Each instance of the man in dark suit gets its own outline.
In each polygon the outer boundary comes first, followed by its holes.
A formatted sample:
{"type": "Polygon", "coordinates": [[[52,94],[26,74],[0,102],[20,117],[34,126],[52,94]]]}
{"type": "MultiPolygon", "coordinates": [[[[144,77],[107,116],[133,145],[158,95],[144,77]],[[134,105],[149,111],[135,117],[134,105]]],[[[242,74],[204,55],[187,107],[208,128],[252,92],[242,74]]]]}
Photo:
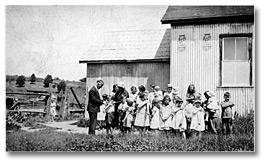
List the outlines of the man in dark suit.
{"type": "Polygon", "coordinates": [[[98,91],[99,89],[103,87],[104,84],[102,80],[97,80],[97,85],[92,87],[89,92],[89,98],[88,103],[87,110],[89,114],[90,123],[89,128],[88,134],[95,134],[95,130],[97,122],[97,113],[100,112],[100,106],[103,104],[105,104],[105,102],[101,100],[101,97],[98,91]]]}

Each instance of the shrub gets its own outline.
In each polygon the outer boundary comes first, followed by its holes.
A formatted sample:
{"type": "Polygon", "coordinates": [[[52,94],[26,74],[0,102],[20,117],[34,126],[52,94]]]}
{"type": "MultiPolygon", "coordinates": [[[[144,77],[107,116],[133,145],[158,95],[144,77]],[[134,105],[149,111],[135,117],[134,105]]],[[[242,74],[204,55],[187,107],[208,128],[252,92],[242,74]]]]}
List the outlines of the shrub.
{"type": "Polygon", "coordinates": [[[51,75],[47,75],[44,80],[43,82],[44,86],[45,87],[49,87],[49,84],[53,82],[52,76],[51,75]]]}
{"type": "Polygon", "coordinates": [[[63,80],[61,81],[60,82],[57,86],[58,91],[60,92],[61,90],[65,91],[66,86],[66,82],[63,80]]]}
{"type": "Polygon", "coordinates": [[[23,87],[25,83],[26,79],[25,76],[22,75],[20,76],[16,79],[16,85],[20,86],[18,87],[23,87]]]}
{"type": "Polygon", "coordinates": [[[33,73],[30,78],[31,85],[32,84],[35,82],[36,82],[36,77],[34,73],[33,73]]]}

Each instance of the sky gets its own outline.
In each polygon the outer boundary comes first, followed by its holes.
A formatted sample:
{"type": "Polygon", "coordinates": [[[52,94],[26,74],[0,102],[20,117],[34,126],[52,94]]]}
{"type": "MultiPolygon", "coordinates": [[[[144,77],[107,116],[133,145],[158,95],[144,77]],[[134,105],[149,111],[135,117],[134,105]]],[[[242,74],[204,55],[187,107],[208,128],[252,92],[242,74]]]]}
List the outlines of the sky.
{"type": "MultiPolygon", "coordinates": [[[[86,64],[79,64],[79,60],[83,59],[91,46],[103,32],[109,31],[159,29],[165,29],[169,25],[162,25],[160,21],[168,6],[92,6],[60,6],[52,5],[50,6],[6,6],[6,36],[5,49],[6,61],[5,72],[9,75],[22,75],[29,76],[33,73],[38,77],[44,78],[47,74],[67,80],[78,80],[86,76],[86,64]]],[[[92,59],[87,55],[89,59],[92,59]]]]}

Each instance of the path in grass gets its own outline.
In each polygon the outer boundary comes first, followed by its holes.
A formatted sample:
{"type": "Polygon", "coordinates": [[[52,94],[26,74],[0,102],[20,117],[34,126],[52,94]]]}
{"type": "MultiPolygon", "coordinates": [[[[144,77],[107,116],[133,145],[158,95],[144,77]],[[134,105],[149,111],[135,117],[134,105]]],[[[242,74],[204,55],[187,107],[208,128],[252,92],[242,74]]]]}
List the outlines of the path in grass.
{"type": "MultiPolygon", "coordinates": [[[[56,131],[62,132],[75,133],[88,134],[88,127],[78,127],[77,125],[73,125],[79,120],[70,120],[72,121],[55,122],[39,123],[53,128],[57,128],[56,131]]],[[[104,130],[96,130],[96,134],[106,134],[106,131],[104,130]]],[[[117,131],[115,131],[115,133],[120,133],[117,131]]]]}

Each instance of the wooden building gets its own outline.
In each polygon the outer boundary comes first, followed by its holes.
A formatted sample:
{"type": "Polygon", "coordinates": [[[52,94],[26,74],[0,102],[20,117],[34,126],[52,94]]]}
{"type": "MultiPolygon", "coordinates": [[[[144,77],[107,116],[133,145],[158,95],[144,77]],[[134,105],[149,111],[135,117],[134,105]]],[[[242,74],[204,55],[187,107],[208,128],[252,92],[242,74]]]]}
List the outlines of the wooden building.
{"type": "Polygon", "coordinates": [[[178,87],[181,97],[185,99],[187,88],[189,84],[195,84],[196,90],[203,95],[204,91],[209,90],[216,92],[218,101],[223,101],[223,94],[227,91],[231,93],[231,99],[235,104],[235,110],[243,116],[250,111],[255,109],[255,43],[254,6],[169,6],[160,22],[163,24],[170,24],[172,28],[164,30],[113,31],[104,33],[96,43],[96,45],[90,48],[86,59],[79,61],[87,64],[87,86],[89,90],[95,83],[98,78],[102,78],[105,83],[104,88],[102,88],[101,93],[111,94],[112,86],[122,80],[128,90],[133,85],[137,86],[144,85],[148,88],[151,83],[156,83],[162,88],[166,88],[168,83],[178,87]]]}
{"type": "Polygon", "coordinates": [[[170,52],[170,29],[157,29],[155,30],[141,30],[119,31],[114,31],[104,32],[104,33],[89,50],[86,54],[86,58],[80,61],[80,63],[87,63],[87,77],[86,86],[88,91],[95,84],[97,79],[100,78],[104,81],[104,87],[100,90],[101,94],[112,94],[113,85],[124,81],[125,87],[129,92],[131,86],[145,85],[149,89],[150,84],[155,83],[165,88],[169,82],[170,70],[169,60],[170,52]]]}
{"type": "Polygon", "coordinates": [[[188,85],[192,83],[195,84],[196,90],[203,95],[204,91],[209,90],[216,91],[218,101],[223,101],[223,94],[227,91],[231,93],[231,99],[235,104],[235,110],[243,116],[250,111],[255,109],[255,37],[254,14],[254,6],[169,6],[161,21],[162,24],[171,24],[170,57],[170,83],[174,86],[179,86],[181,97],[185,97],[188,85]]]}

